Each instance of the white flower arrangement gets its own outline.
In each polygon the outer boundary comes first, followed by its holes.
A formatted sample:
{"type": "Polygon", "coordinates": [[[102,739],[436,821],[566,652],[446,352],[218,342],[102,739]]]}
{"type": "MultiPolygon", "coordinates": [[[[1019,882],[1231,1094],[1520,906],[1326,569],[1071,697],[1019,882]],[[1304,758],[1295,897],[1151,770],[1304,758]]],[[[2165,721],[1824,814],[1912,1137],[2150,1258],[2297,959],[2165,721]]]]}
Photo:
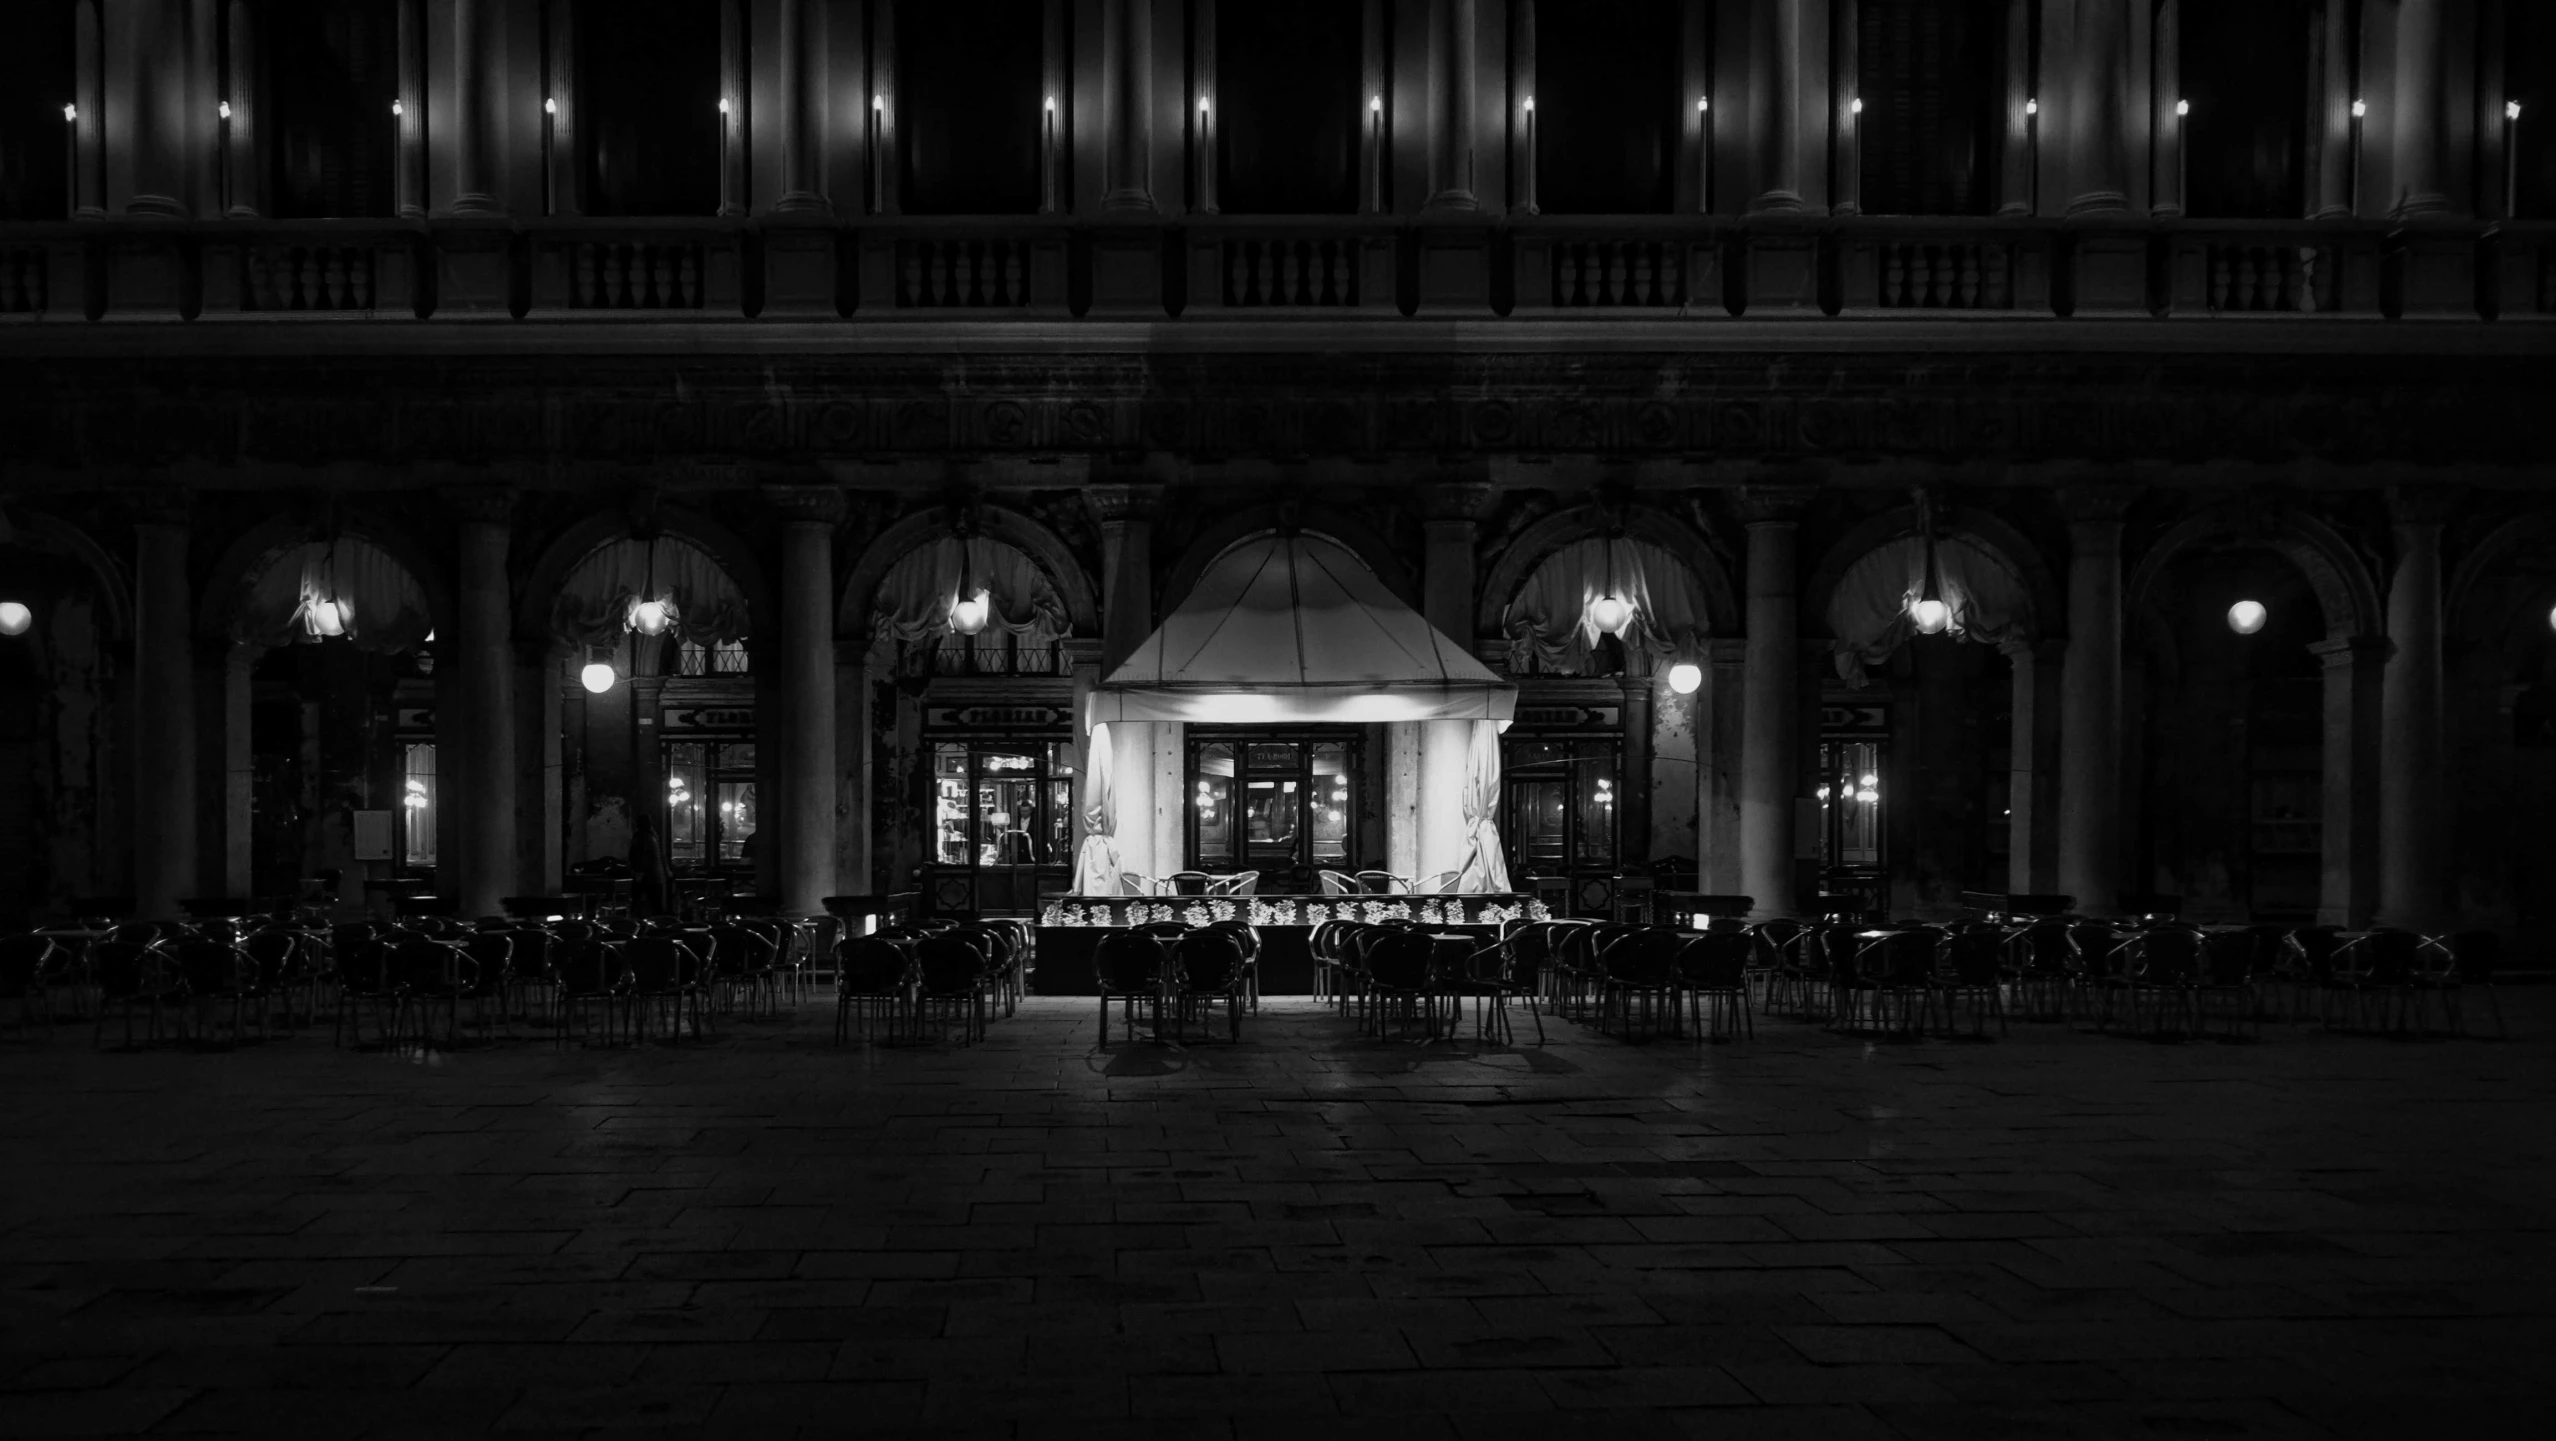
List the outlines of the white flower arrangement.
{"type": "Polygon", "coordinates": [[[1214,920],[1218,922],[1229,922],[1237,919],[1237,909],[1233,900],[1220,898],[1209,901],[1209,909],[1214,920]]]}
{"type": "Polygon", "coordinates": [[[1460,905],[1450,902],[1450,908],[1456,910],[1458,914],[1457,919],[1451,922],[1442,913],[1439,903],[1434,901],[1422,902],[1418,910],[1418,918],[1423,924],[1434,925],[1445,923],[1460,923],[1460,905]]]}
{"type": "Polygon", "coordinates": [[[1051,904],[1040,913],[1039,926],[1053,928],[1062,925],[1061,906],[1051,904]]]}
{"type": "Polygon", "coordinates": [[[1407,921],[1412,920],[1412,912],[1408,903],[1398,901],[1390,904],[1386,909],[1389,917],[1396,920],[1407,921]]]}
{"type": "Polygon", "coordinates": [[[1552,916],[1548,907],[1539,900],[1531,899],[1527,902],[1527,914],[1530,919],[1541,922],[1551,920],[1552,916]]]}
{"type": "Polygon", "coordinates": [[[1184,923],[1193,927],[1203,927],[1209,923],[1211,915],[1206,905],[1201,902],[1191,902],[1180,911],[1180,918],[1184,923]]]}

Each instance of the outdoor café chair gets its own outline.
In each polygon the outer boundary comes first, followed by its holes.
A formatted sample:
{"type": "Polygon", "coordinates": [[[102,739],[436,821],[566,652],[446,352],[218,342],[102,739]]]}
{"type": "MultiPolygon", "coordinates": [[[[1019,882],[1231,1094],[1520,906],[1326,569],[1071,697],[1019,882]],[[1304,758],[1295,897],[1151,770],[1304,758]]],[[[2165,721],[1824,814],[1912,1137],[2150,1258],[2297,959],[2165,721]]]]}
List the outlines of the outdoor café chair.
{"type": "Polygon", "coordinates": [[[706,978],[702,957],[688,936],[676,932],[635,936],[622,947],[629,978],[629,994],[635,1010],[638,1040],[644,1041],[654,1018],[663,1007],[670,1039],[679,1043],[688,1016],[696,1040],[706,1039],[704,1009],[706,978]]]}
{"type": "Polygon", "coordinates": [[[1945,1031],[1954,1031],[1956,1007],[1966,999],[1970,1005],[1974,1036],[1985,1038],[1985,1017],[1992,1011],[1999,1021],[2001,1034],[2009,1030],[2003,995],[2007,978],[2004,938],[2001,929],[1982,927],[1946,932],[1938,943],[1934,967],[1928,977],[1928,1004],[1940,1003],[1945,1031]]]}
{"type": "Polygon", "coordinates": [[[2500,938],[2495,932],[2469,930],[2449,937],[2448,947],[2454,962],[2446,998],[2450,1002],[2453,1028],[2464,1034],[2463,1010],[2460,1004],[2461,992],[2469,987],[2481,990],[2494,1017],[2498,1037],[2508,1038],[2508,1030],[2500,1010],[2495,980],[2500,958],[2500,938]]]}
{"type": "Polygon", "coordinates": [[[1747,978],[1757,950],[1756,939],[1746,932],[1706,931],[1685,942],[1676,953],[1676,982],[1679,998],[1698,1027],[1698,1039],[1722,1037],[1727,1013],[1730,1033],[1755,1038],[1747,978]]]}
{"type": "Polygon", "coordinates": [[[1110,1005],[1113,999],[1120,1001],[1131,1039],[1135,1031],[1137,1002],[1143,1000],[1151,1006],[1155,1029],[1160,1030],[1167,958],[1162,941],[1141,931],[1113,930],[1101,938],[1094,950],[1095,983],[1100,1009],[1099,1046],[1108,1046],[1110,1005]]]}
{"type": "Polygon", "coordinates": [[[52,938],[35,932],[0,937],[0,1002],[16,1001],[19,1025],[22,1035],[31,1027],[37,1014],[41,1011],[48,1034],[52,1030],[51,975],[62,950],[52,938]]]}
{"type": "Polygon", "coordinates": [[[1634,1033],[1636,1006],[1656,1035],[1664,1025],[1673,1027],[1677,1020],[1674,1002],[1678,981],[1676,957],[1687,933],[1663,927],[1639,925],[1603,928],[1615,932],[1598,951],[1595,981],[1598,989],[1600,1029],[1607,1029],[1611,1019],[1621,1018],[1628,1041],[1634,1033]]]}
{"type": "Polygon", "coordinates": [[[836,945],[834,964],[837,993],[835,1040],[840,1045],[856,1027],[870,1035],[874,1026],[884,1024],[887,1040],[894,1043],[900,1022],[908,1016],[911,997],[911,955],[905,943],[873,935],[847,938],[836,945]]]}
{"type": "Polygon", "coordinates": [[[915,1017],[918,1027],[926,1017],[937,1015],[958,1021],[963,1044],[971,1043],[986,1033],[986,997],[990,965],[984,940],[972,932],[954,929],[925,937],[917,946],[914,997],[915,1017]]]}
{"type": "Polygon", "coordinates": [[[1423,1024],[1425,1034],[1434,1039],[1437,1033],[1437,993],[1433,987],[1432,963],[1435,946],[1430,936],[1413,930],[1379,928],[1379,937],[1366,949],[1365,961],[1371,1016],[1379,1036],[1388,1013],[1399,1015],[1402,1036],[1407,1037],[1415,1019],[1423,1024]]]}
{"type": "Polygon", "coordinates": [[[1248,964],[1242,945],[1231,933],[1211,927],[1192,931],[1177,942],[1172,949],[1171,994],[1177,1024],[1184,1033],[1193,1009],[1202,1021],[1212,1022],[1213,1008],[1221,1001],[1225,1007],[1229,1040],[1240,1040],[1242,1004],[1246,993],[1248,964]]]}

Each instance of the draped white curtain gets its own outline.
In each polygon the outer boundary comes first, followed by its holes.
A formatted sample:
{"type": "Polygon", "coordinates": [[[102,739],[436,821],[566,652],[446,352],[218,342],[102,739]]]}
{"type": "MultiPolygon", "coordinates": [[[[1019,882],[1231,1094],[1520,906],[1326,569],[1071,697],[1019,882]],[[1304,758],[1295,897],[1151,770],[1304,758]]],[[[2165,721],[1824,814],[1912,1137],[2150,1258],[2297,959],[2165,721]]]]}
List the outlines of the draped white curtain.
{"type": "Polygon", "coordinates": [[[1664,548],[1641,540],[1590,538],[1562,547],[1538,565],[1502,614],[1502,630],[1508,639],[1512,670],[1526,671],[1531,663],[1549,673],[1583,674],[1602,634],[1588,618],[1589,604],[1606,593],[1611,577],[1615,593],[1631,604],[1634,616],[1622,634],[1625,645],[1660,659],[1699,652],[1709,630],[1698,587],[1684,562],[1664,548]]]}
{"type": "MultiPolygon", "coordinates": [[[[1864,685],[1868,668],[1881,664],[1916,632],[1908,607],[1924,594],[1925,548],[1922,537],[1905,536],[1876,547],[1850,566],[1829,599],[1827,613],[1838,671],[1852,686],[1864,685]]],[[[1950,610],[1949,634],[1999,647],[2028,640],[2031,613],[2028,587],[2012,566],[1992,549],[1968,537],[1953,534],[1936,541],[1938,596],[1950,610]]]]}
{"type": "Polygon", "coordinates": [[[1466,853],[1455,888],[1460,893],[1507,893],[1509,878],[1497,823],[1501,767],[1499,738],[1500,722],[1484,719],[1471,722],[1461,814],[1466,832],[1466,853]]]}
{"type": "Polygon", "coordinates": [[[334,603],[341,632],[361,650],[402,651],[420,646],[433,628],[423,587],[406,568],[381,549],[362,540],[341,537],[334,542],[315,541],[297,545],[276,556],[251,582],[246,597],[231,623],[233,639],[270,647],[324,639],[325,626],[313,608],[324,602],[334,603]]]}
{"type": "Polygon", "coordinates": [[[1064,601],[1052,582],[1023,551],[1000,541],[974,536],[964,541],[946,537],[913,551],[893,565],[882,579],[874,605],[873,637],[907,646],[944,646],[961,649],[1047,649],[1071,632],[1071,621],[1064,601]],[[963,572],[968,588],[986,593],[990,614],[984,629],[973,638],[948,631],[951,609],[959,601],[963,572]]]}
{"type": "Polygon", "coordinates": [[[1087,803],[1082,813],[1085,835],[1079,846],[1071,893],[1080,896],[1112,895],[1118,891],[1123,868],[1116,840],[1117,810],[1114,788],[1115,761],[1110,727],[1106,722],[1092,725],[1085,748],[1087,775],[1087,803]]]}
{"type": "Polygon", "coordinates": [[[618,635],[624,628],[633,601],[648,598],[669,604],[673,611],[672,633],[705,646],[717,641],[741,641],[748,636],[749,618],[745,596],[716,560],[690,541],[663,535],[652,542],[628,537],[609,542],[584,558],[568,574],[554,608],[552,628],[559,640],[581,644],[618,635]]]}

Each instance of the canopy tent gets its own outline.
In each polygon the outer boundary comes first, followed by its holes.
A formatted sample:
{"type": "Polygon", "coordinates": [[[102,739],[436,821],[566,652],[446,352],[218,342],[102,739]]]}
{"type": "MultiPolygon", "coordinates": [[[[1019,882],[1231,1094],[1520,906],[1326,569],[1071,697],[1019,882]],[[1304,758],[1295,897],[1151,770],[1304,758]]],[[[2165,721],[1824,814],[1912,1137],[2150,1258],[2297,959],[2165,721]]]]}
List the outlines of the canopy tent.
{"type": "Polygon", "coordinates": [[[1187,599],[1093,692],[1087,725],[1118,721],[1220,723],[1349,723],[1512,719],[1517,691],[1394,596],[1360,560],[1338,544],[1319,537],[1265,535],[1237,544],[1210,564],[1187,599]]]}

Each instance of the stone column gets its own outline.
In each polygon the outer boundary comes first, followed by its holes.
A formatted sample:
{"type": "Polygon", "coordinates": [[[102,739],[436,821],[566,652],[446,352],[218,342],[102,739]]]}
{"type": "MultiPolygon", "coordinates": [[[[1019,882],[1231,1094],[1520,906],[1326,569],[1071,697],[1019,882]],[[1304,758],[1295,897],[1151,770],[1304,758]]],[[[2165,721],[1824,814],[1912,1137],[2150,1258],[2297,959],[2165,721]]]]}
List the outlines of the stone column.
{"type": "Polygon", "coordinates": [[[823,914],[822,898],[837,891],[835,654],[832,542],[845,508],[841,493],[829,487],[774,487],[766,495],[784,517],[779,605],[781,638],[776,698],[782,711],[776,859],[782,908],[791,915],[823,914]]]}
{"type": "Polygon", "coordinates": [[[2003,37],[2002,103],[2003,125],[1999,154],[1998,215],[2005,216],[2032,215],[2037,201],[2036,169],[2039,159],[2034,142],[2039,117],[2027,108],[2037,100],[2034,88],[2035,58],[2032,53],[2034,0],[2007,0],[2002,19],[2003,37]]]}
{"type": "Polygon", "coordinates": [[[516,872],[532,893],[557,895],[564,881],[563,830],[563,685],[576,685],[569,662],[574,650],[550,637],[521,640],[516,644],[514,692],[518,731],[518,793],[523,799],[516,872]]]}
{"type": "Polygon", "coordinates": [[[2399,0],[2396,22],[2393,114],[2386,118],[2393,135],[2393,216],[2404,217],[2445,213],[2457,208],[2448,193],[2453,169],[2453,140],[2464,128],[2454,118],[2448,69],[2452,58],[2444,33],[2446,0],[2399,0]]]}
{"type": "Polygon", "coordinates": [[[1707,894],[1747,894],[1741,859],[1743,852],[1739,792],[1744,762],[1740,749],[1744,728],[1748,644],[1743,638],[1716,638],[1708,643],[1706,656],[1698,658],[1707,675],[1697,695],[1698,811],[1699,889],[1707,894]]]}
{"type": "Polygon", "coordinates": [[[2358,929],[2371,921],[2379,868],[2377,834],[2380,807],[2375,780],[2380,771],[2382,684],[2389,643],[2384,637],[2366,636],[2327,640],[2309,647],[2324,664],[2321,865],[2318,923],[2358,929]]]}
{"type": "Polygon", "coordinates": [[[825,73],[823,56],[811,42],[807,0],[778,0],[778,75],[780,120],[781,194],[774,206],[780,212],[824,213],[831,208],[821,190],[818,134],[825,73]]]}
{"type": "Polygon", "coordinates": [[[1471,211],[1479,208],[1475,190],[1476,14],[1475,0],[1430,0],[1429,21],[1431,121],[1429,157],[1429,198],[1424,208],[1433,211],[1471,211]]]}
{"type": "Polygon", "coordinates": [[[2105,915],[2117,909],[2122,846],[2119,832],[2121,757],[2119,698],[2121,679],[2121,518],[2133,496],[2126,487],[2089,487],[2061,493],[2060,504],[2069,521],[2071,546],[2068,586],[2068,642],[2062,676],[2059,859],[2058,884],[2080,913],[2105,915]]]}
{"type": "Polygon", "coordinates": [[[1753,897],[1752,920],[1796,915],[1796,802],[1800,791],[1796,547],[1797,518],[1808,492],[1784,487],[1744,491],[1739,506],[1748,535],[1745,602],[1746,650],[1740,793],[1740,876],[1745,893],[1753,897]]]}
{"type": "Polygon", "coordinates": [[[1803,54],[1804,0],[1756,0],[1756,23],[1752,28],[1751,83],[1765,88],[1763,96],[1755,105],[1757,193],[1747,208],[1752,212],[1782,212],[1803,210],[1799,133],[1803,54]]]}
{"type": "Polygon", "coordinates": [[[1622,693],[1620,717],[1624,764],[1617,790],[1618,870],[1647,865],[1651,859],[1653,774],[1655,757],[1655,700],[1661,679],[1654,674],[1650,655],[1628,648],[1621,686],[1622,693]]]}
{"type": "Polygon", "coordinates": [[[2309,213],[2319,220],[2351,217],[2355,198],[2351,139],[2354,60],[2358,49],[2352,0],[2325,0],[2318,21],[2318,89],[2310,96],[2316,122],[2308,137],[2309,213]]]}
{"type": "Polygon", "coordinates": [[[1477,519],[1494,492],[1490,485],[1473,482],[1442,482],[1429,486],[1423,495],[1425,544],[1422,613],[1435,627],[1470,655],[1476,637],[1475,554],[1477,519]]]}
{"type": "Polygon", "coordinates": [[[449,208],[453,214],[503,214],[504,206],[494,193],[494,160],[488,152],[487,43],[492,0],[451,0],[452,30],[453,107],[446,121],[453,148],[457,192],[449,208]]]}
{"type": "Polygon", "coordinates": [[[1104,679],[1152,632],[1151,521],[1160,488],[1147,485],[1112,484],[1093,486],[1086,491],[1087,502],[1100,525],[1103,543],[1102,652],[1100,668],[1104,679]]]}
{"type": "Polygon", "coordinates": [[[249,897],[253,886],[253,808],[255,771],[252,738],[252,673],[266,648],[233,641],[222,648],[221,726],[223,797],[222,831],[224,847],[221,894],[228,897],[249,897]]]}
{"type": "Polygon", "coordinates": [[[1151,0],[1103,0],[1101,12],[1102,46],[1102,121],[1104,136],[1104,211],[1151,212],[1156,208],[1151,192],[1153,76],[1151,0]]]}
{"type": "Polygon", "coordinates": [[[136,520],[134,711],[134,899],[140,917],[177,918],[180,898],[194,893],[197,876],[196,716],[194,663],[191,650],[192,600],[188,569],[188,522],[183,506],[172,504],[146,509],[136,520]]]}
{"type": "Polygon", "coordinates": [[[512,498],[505,490],[457,492],[446,499],[459,518],[456,633],[450,651],[456,674],[460,714],[437,716],[439,775],[450,777],[445,813],[456,823],[443,850],[456,878],[452,891],[464,918],[500,914],[502,897],[518,887],[516,829],[517,784],[515,718],[513,703],[512,593],[508,567],[512,498]]]}
{"type": "Polygon", "coordinates": [[[2055,851],[2059,808],[2055,803],[2061,670],[2066,649],[2063,642],[2045,640],[2020,644],[2007,652],[2013,664],[2009,791],[2010,829],[2009,890],[2020,893],[2041,894],[2056,890],[2055,851]]]}
{"type": "Polygon", "coordinates": [[[187,110],[190,94],[187,0],[102,0],[107,57],[109,113],[101,116],[103,147],[123,177],[123,209],[128,215],[180,217],[191,214],[190,138],[197,128],[187,110]]]}
{"type": "Polygon", "coordinates": [[[427,109],[425,0],[399,0],[396,13],[398,93],[394,100],[398,119],[395,164],[395,203],[397,216],[404,219],[422,219],[427,215],[428,173],[426,122],[427,109]]]}
{"type": "Polygon", "coordinates": [[[2161,0],[2155,11],[2150,49],[2154,59],[2151,67],[2149,173],[2149,211],[2156,217],[2180,217],[2184,212],[2182,145],[2185,117],[2177,113],[2177,104],[2183,93],[2180,78],[2180,0],[2161,0]]]}
{"type": "Polygon", "coordinates": [[[226,75],[218,101],[227,101],[231,113],[226,126],[217,125],[216,134],[220,148],[217,159],[226,198],[223,212],[226,217],[256,219],[263,211],[265,167],[258,162],[262,153],[259,138],[260,87],[255,83],[258,72],[258,40],[255,6],[235,2],[228,7],[226,75]]]}
{"type": "Polygon", "coordinates": [[[2062,122],[2070,143],[2070,215],[2118,212],[2128,209],[2133,171],[2127,124],[2134,87],[2130,0],[2075,0],[2073,33],[2069,47],[2068,87],[2064,97],[2053,98],[2067,107],[2062,122]]]}
{"type": "Polygon", "coordinates": [[[2383,925],[2427,931],[2444,919],[2447,789],[2442,702],[2442,575],[2440,545],[2447,507],[2439,495],[2398,489],[2390,496],[2398,561],[2387,594],[2387,633],[2393,652],[2384,667],[2379,792],[2380,883],[2378,920],[2383,925]]]}

